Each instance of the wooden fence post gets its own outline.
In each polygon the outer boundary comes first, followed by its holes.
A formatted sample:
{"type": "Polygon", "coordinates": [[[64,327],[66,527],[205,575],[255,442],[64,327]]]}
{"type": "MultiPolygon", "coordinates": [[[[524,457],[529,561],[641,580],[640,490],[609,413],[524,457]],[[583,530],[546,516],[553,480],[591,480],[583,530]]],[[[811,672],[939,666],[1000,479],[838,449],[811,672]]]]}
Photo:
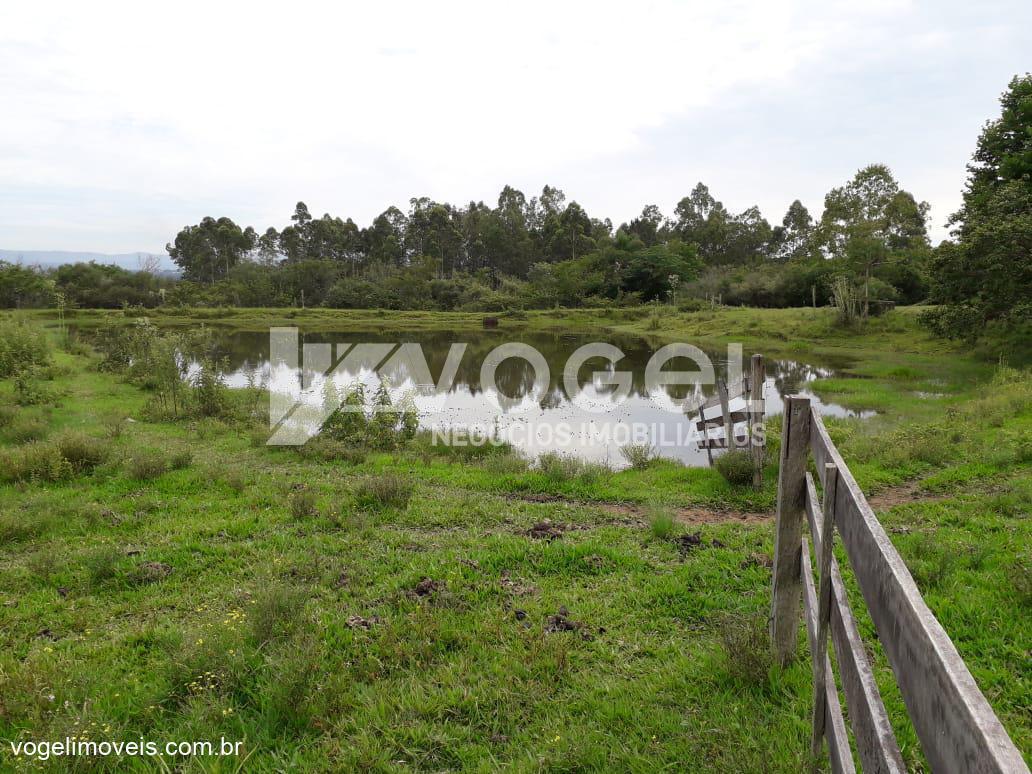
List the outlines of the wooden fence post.
{"type": "Polygon", "coordinates": [[[729,453],[732,449],[733,435],[733,424],[730,413],[729,405],[730,401],[728,388],[726,382],[722,380],[718,380],[717,386],[720,402],[725,433],[725,447],[729,453]]]}
{"type": "Polygon", "coordinates": [[[753,485],[757,489],[761,487],[765,445],[758,442],[756,428],[762,425],[764,420],[764,392],[765,370],[763,356],[759,354],[754,354],[751,359],[750,394],[748,437],[752,440],[751,451],[754,466],[753,485]]]}
{"type": "MultiPolygon", "coordinates": [[[[816,771],[818,757],[821,753],[825,727],[827,704],[825,661],[827,657],[827,645],[831,614],[832,587],[831,578],[831,566],[833,553],[834,515],[837,490],[837,467],[831,463],[826,463],[825,468],[821,531],[818,567],[819,589],[818,593],[816,646],[812,654],[814,683],[812,754],[816,771]]],[[[804,572],[811,572],[810,567],[805,567],[804,572]]]]}
{"type": "Polygon", "coordinates": [[[797,643],[801,596],[801,542],[806,496],[805,477],[811,420],[809,399],[798,396],[787,396],[784,401],[784,409],[778,486],[774,561],[772,577],[773,592],[770,630],[773,648],[779,663],[785,665],[793,656],[797,643]]]}

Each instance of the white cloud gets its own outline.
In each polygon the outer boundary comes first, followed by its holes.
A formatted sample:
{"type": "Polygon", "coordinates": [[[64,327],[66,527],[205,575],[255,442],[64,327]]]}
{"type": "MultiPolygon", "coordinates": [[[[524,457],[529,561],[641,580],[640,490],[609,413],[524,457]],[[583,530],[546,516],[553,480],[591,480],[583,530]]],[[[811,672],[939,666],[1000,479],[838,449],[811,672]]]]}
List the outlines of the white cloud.
{"type": "MultiPolygon", "coordinates": [[[[9,4],[0,13],[0,102],[7,117],[0,122],[0,180],[13,189],[88,190],[123,201],[134,197],[166,203],[169,222],[154,223],[160,245],[181,222],[217,210],[262,226],[282,221],[291,202],[304,197],[318,213],[326,209],[365,221],[388,204],[424,193],[455,201],[490,196],[509,180],[556,181],[580,196],[562,172],[646,151],[649,132],[720,105],[733,93],[790,88],[847,51],[875,56],[890,41],[863,37],[915,18],[911,4],[886,0],[874,4],[777,2],[679,2],[369,3],[218,3],[189,1],[172,4],[90,3],[9,4]]],[[[0,217],[0,241],[7,241],[5,229],[27,234],[26,212],[0,217]]],[[[618,190],[597,197],[625,211],[600,213],[622,218],[645,202],[623,204],[618,190]]],[[[915,48],[940,49],[946,32],[930,30],[913,39],[915,48]]],[[[111,222],[112,248],[155,247],[123,244],[111,222]]],[[[761,125],[742,130],[762,137],[761,125]]]]}

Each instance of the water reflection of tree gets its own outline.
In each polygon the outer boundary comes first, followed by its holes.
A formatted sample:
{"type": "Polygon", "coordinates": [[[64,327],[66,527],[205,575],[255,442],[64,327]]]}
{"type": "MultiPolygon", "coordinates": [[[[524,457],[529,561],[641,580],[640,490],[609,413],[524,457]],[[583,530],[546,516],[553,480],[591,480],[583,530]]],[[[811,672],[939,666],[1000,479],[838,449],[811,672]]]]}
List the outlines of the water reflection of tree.
{"type": "MultiPolygon", "coordinates": [[[[450,391],[467,391],[474,395],[481,393],[480,370],[485,357],[498,346],[509,341],[520,341],[539,350],[550,368],[546,393],[538,398],[543,408],[554,407],[570,399],[563,378],[563,370],[570,355],[580,346],[601,339],[618,347],[625,356],[615,364],[603,358],[590,358],[579,368],[578,385],[590,384],[598,395],[613,395],[620,387],[592,377],[595,372],[611,377],[616,371],[628,371],[631,376],[630,395],[649,398],[645,383],[645,365],[662,343],[629,336],[600,336],[556,333],[513,334],[501,331],[422,331],[394,333],[370,332],[321,333],[301,335],[303,343],[336,343],[338,359],[344,354],[348,342],[392,343],[413,342],[421,345],[432,379],[438,381],[453,341],[467,344],[450,391]]],[[[266,332],[224,334],[217,341],[217,355],[227,359],[232,369],[237,371],[269,361],[269,337],[266,332]]],[[[796,361],[767,359],[766,363],[767,377],[773,379],[779,394],[794,392],[811,379],[833,375],[836,370],[796,361]]],[[[508,397],[519,400],[533,394],[536,376],[533,366],[523,358],[508,358],[499,364],[495,372],[495,384],[508,397]]],[[[709,384],[663,385],[661,389],[668,398],[677,402],[698,403],[714,395],[716,386],[709,384]]],[[[718,378],[727,378],[727,350],[704,350],[711,359],[718,378]]],[[[692,360],[677,358],[666,363],[664,370],[698,371],[692,360]]],[[[399,382],[416,376],[395,361],[390,378],[399,382]]],[[[306,381],[314,374],[305,372],[306,381]]]]}

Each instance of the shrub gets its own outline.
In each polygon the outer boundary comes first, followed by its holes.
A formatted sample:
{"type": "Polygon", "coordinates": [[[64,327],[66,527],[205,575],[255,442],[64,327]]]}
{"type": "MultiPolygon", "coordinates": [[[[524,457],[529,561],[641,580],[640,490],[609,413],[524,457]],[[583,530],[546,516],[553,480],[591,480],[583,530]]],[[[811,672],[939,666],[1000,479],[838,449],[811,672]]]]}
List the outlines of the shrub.
{"type": "Polygon", "coordinates": [[[112,546],[104,546],[93,551],[85,557],[84,563],[90,584],[95,586],[103,584],[116,576],[118,564],[121,558],[120,552],[112,546]]]}
{"type": "Polygon", "coordinates": [[[53,439],[61,455],[69,464],[73,472],[80,473],[91,471],[108,457],[108,447],[99,439],[88,436],[83,433],[74,431],[65,431],[53,439]]]}
{"type": "Polygon", "coordinates": [[[238,494],[243,492],[247,485],[247,477],[245,472],[241,467],[234,466],[226,469],[224,473],[219,477],[221,481],[238,494]]]}
{"type": "Polygon", "coordinates": [[[684,296],[677,299],[676,306],[679,312],[685,313],[701,311],[709,306],[703,299],[684,296]]]}
{"type": "Polygon", "coordinates": [[[300,589],[280,583],[274,583],[267,586],[256,595],[251,614],[251,634],[256,644],[261,645],[291,636],[297,629],[304,612],[305,596],[300,589]]]}
{"type": "Polygon", "coordinates": [[[228,389],[221,375],[219,367],[213,360],[205,358],[201,363],[198,371],[192,380],[193,390],[193,400],[196,413],[204,417],[223,417],[229,414],[230,404],[228,394],[228,389]]]}
{"type": "Polygon", "coordinates": [[[325,435],[317,435],[309,440],[303,445],[296,448],[299,455],[307,459],[314,459],[326,461],[342,461],[352,465],[361,464],[365,459],[367,454],[365,450],[325,435]]]}
{"type": "Polygon", "coordinates": [[[288,501],[291,513],[294,518],[300,520],[313,516],[317,514],[316,500],[315,493],[303,485],[291,491],[288,497],[288,501]]]}
{"type": "Polygon", "coordinates": [[[863,311],[863,303],[859,289],[846,276],[838,276],[832,280],[831,286],[833,302],[838,312],[838,319],[841,324],[852,327],[856,326],[862,321],[863,311]]]}
{"type": "Polygon", "coordinates": [[[6,430],[6,435],[16,442],[21,443],[43,439],[48,433],[48,422],[41,417],[25,414],[18,414],[6,430]]]}
{"type": "Polygon", "coordinates": [[[748,451],[731,449],[714,461],[714,466],[727,482],[733,485],[743,485],[751,483],[753,478],[753,463],[751,455],[748,451]]]}
{"type": "Polygon", "coordinates": [[[32,538],[42,533],[47,525],[47,519],[33,518],[30,514],[22,513],[18,515],[0,512],[0,546],[32,538]]]}
{"type": "Polygon", "coordinates": [[[514,450],[510,450],[503,454],[492,454],[485,457],[480,463],[482,468],[496,475],[511,475],[525,473],[530,465],[526,457],[514,450]]]}
{"type": "Polygon", "coordinates": [[[27,563],[28,567],[34,576],[41,580],[44,584],[49,585],[53,577],[57,572],[59,568],[58,558],[51,550],[44,550],[36,553],[31,556],[27,563]]]}
{"type": "Polygon", "coordinates": [[[142,480],[151,480],[165,473],[168,469],[168,461],[158,453],[150,451],[142,451],[133,456],[128,462],[128,471],[131,478],[142,480]]]}
{"type": "Polygon", "coordinates": [[[620,452],[624,459],[636,470],[645,470],[656,457],[655,451],[651,445],[647,443],[629,444],[620,448],[620,452]]]}
{"type": "Polygon", "coordinates": [[[16,403],[21,406],[33,406],[55,402],[55,394],[40,383],[43,376],[36,367],[30,366],[14,374],[14,390],[16,403]]]}
{"type": "Polygon", "coordinates": [[[123,434],[126,424],[125,419],[119,415],[111,415],[103,418],[103,423],[107,437],[114,440],[120,438],[123,434]]]}
{"type": "Polygon", "coordinates": [[[593,484],[611,474],[612,470],[608,463],[586,462],[581,462],[579,471],[576,476],[579,481],[586,484],[593,484]]]}
{"type": "Polygon", "coordinates": [[[193,459],[193,453],[189,450],[182,450],[172,454],[169,460],[169,467],[173,470],[181,470],[191,466],[193,459]]]}
{"type": "Polygon", "coordinates": [[[21,481],[28,480],[54,482],[67,478],[73,473],[72,467],[62,454],[57,445],[51,442],[33,441],[11,450],[6,450],[0,453],[0,477],[8,481],[21,481]]]}
{"type": "Polygon", "coordinates": [[[728,614],[719,621],[720,638],[727,662],[728,670],[733,676],[750,683],[762,683],[767,680],[773,661],[765,615],[757,613],[750,616],[728,614]]]}
{"type": "Polygon", "coordinates": [[[551,483],[559,483],[571,480],[581,472],[583,463],[575,457],[564,455],[554,452],[547,452],[538,458],[537,467],[551,483]]]}
{"type": "Polygon", "coordinates": [[[659,540],[668,540],[673,534],[675,526],[675,521],[673,515],[669,510],[663,509],[657,509],[650,515],[650,530],[653,537],[659,540]]]}
{"type": "Polygon", "coordinates": [[[412,482],[403,477],[391,474],[382,475],[366,477],[358,483],[355,492],[357,502],[361,507],[378,510],[390,508],[400,510],[406,509],[414,489],[412,482]]]}
{"type": "Polygon", "coordinates": [[[51,359],[51,347],[44,331],[39,327],[20,320],[5,318],[0,320],[0,378],[7,378],[27,370],[48,365],[51,359]]]}

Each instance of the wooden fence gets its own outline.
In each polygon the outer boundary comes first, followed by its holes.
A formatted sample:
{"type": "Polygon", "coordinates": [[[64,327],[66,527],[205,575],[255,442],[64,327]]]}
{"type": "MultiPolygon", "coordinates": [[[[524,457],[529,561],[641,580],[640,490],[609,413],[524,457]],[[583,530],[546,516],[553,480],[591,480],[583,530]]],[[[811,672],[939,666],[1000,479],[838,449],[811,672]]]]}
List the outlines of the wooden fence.
{"type": "Polygon", "coordinates": [[[729,443],[741,449],[749,448],[753,461],[753,485],[758,488],[761,484],[765,450],[765,442],[754,438],[754,430],[764,425],[764,400],[765,366],[763,356],[755,353],[750,360],[750,373],[730,384],[718,379],[717,386],[717,395],[705,401],[699,409],[699,416],[695,423],[695,428],[703,433],[703,438],[697,442],[700,449],[705,448],[712,463],[712,450],[730,448],[729,443]],[[740,397],[745,399],[745,408],[730,411],[730,402],[740,397]],[[709,430],[716,427],[723,427],[724,437],[709,437],[709,430]],[[747,422],[743,435],[735,435],[735,424],[747,422]]]}
{"type": "Polygon", "coordinates": [[[905,773],[906,769],[890,724],[832,550],[834,535],[838,534],[928,762],[935,772],[1030,772],[1021,755],[989,705],[945,631],[927,606],[905,565],[829,437],[818,411],[802,396],[785,397],[778,489],[771,626],[772,643],[780,663],[787,663],[796,650],[801,598],[814,668],[813,760],[818,760],[826,739],[832,772],[856,771],[827,645],[830,634],[856,747],[856,755],[864,771],[905,773]],[[808,542],[803,533],[803,520],[807,521],[819,572],[815,585],[808,542]],[[808,470],[811,453],[817,480],[808,470]]]}

